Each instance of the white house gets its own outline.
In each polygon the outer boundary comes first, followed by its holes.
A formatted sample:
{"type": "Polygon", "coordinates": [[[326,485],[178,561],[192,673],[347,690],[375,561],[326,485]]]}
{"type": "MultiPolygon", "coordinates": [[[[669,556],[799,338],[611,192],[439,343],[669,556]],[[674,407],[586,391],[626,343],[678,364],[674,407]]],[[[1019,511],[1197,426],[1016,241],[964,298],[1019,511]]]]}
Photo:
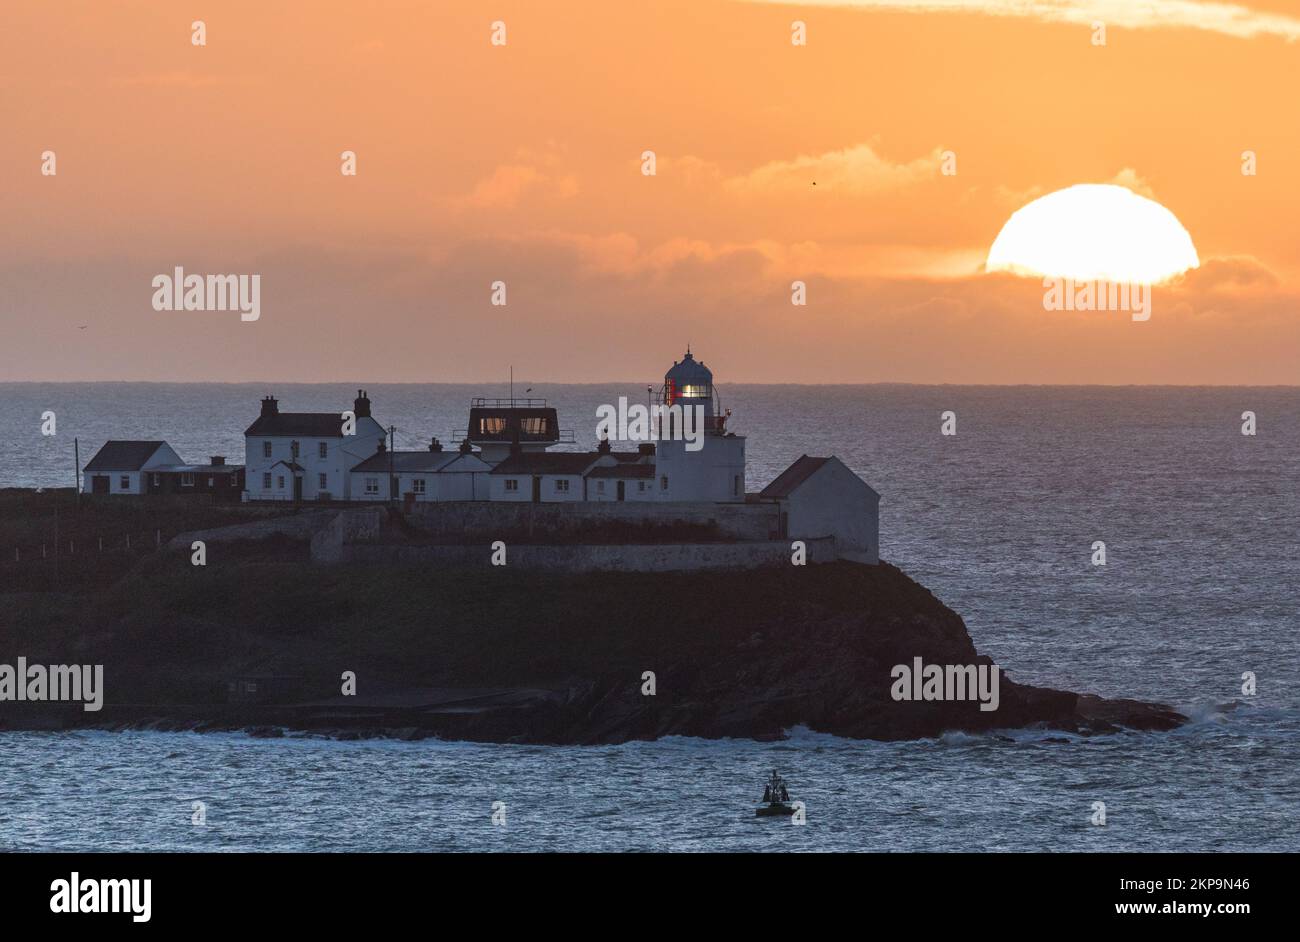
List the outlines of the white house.
{"type": "Polygon", "coordinates": [[[180,456],[164,441],[119,441],[107,441],[83,469],[83,492],[93,494],[146,494],[146,474],[154,468],[179,466],[185,464],[180,456]]]}
{"type": "Polygon", "coordinates": [[[359,390],[352,409],[355,419],[354,434],[344,435],[345,420],[341,412],[313,413],[281,413],[274,397],[262,399],[260,416],[246,431],[246,500],[344,500],[358,496],[351,493],[351,469],[374,454],[386,434],[383,428],[371,415],[371,403],[364,390],[359,390]]]}
{"type": "Polygon", "coordinates": [[[592,452],[564,452],[550,453],[524,452],[511,455],[494,467],[490,475],[490,500],[497,501],[563,502],[584,500],[584,476],[601,456],[592,452]]]}
{"type": "Polygon", "coordinates": [[[375,454],[352,468],[350,490],[353,500],[384,501],[391,499],[405,499],[409,494],[418,502],[487,500],[490,492],[489,473],[493,468],[465,445],[458,451],[444,452],[435,438],[426,451],[388,451],[382,439],[375,454]]]}
{"type": "Polygon", "coordinates": [[[655,465],[651,461],[639,462],[620,461],[615,464],[599,464],[590,468],[586,475],[586,500],[591,501],[656,501],[655,465]]]}
{"type": "Polygon", "coordinates": [[[836,457],[811,457],[804,454],[760,492],[759,499],[774,501],[780,506],[781,536],[792,540],[834,536],[839,554],[873,564],[879,563],[879,494],[836,457]]]}

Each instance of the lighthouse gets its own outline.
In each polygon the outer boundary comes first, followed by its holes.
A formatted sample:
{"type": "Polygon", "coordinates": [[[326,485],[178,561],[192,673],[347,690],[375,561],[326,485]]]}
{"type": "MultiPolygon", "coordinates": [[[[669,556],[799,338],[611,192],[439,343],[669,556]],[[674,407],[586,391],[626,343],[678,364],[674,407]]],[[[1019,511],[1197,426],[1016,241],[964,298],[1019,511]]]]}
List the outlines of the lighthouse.
{"type": "Polygon", "coordinates": [[[660,394],[660,417],[656,450],[656,496],[658,500],[736,502],[745,500],[745,438],[725,430],[729,415],[722,410],[711,370],[701,361],[696,360],[688,347],[683,357],[666,372],[660,394]],[[702,431],[701,446],[689,447],[686,431],[694,438],[702,431]]]}

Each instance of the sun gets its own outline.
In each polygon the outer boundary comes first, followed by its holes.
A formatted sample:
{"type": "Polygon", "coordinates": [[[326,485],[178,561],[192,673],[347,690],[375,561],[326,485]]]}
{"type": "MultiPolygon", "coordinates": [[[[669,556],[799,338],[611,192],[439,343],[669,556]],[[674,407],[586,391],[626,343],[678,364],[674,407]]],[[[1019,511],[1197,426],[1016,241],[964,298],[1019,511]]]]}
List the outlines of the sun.
{"type": "Polygon", "coordinates": [[[1165,281],[1201,264],[1189,234],[1171,210],[1122,186],[1106,184],[1079,184],[1038,198],[1012,214],[995,240],[987,256],[986,270],[1087,281],[1104,281],[1137,284],[1152,284],[1165,281]]]}

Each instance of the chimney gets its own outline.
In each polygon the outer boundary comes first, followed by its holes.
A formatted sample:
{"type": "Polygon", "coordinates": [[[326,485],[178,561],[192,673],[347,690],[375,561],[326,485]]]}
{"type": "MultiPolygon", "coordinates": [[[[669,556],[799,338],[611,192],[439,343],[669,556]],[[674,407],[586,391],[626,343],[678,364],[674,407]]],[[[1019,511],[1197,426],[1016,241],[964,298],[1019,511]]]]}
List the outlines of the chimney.
{"type": "Polygon", "coordinates": [[[377,454],[384,454],[387,450],[387,446],[386,439],[381,438],[378,442],[377,454]]]}
{"type": "Polygon", "coordinates": [[[210,464],[213,466],[225,466],[225,456],[215,455],[210,457],[210,464]]]}
{"type": "Polygon", "coordinates": [[[608,437],[602,437],[597,448],[597,452],[602,455],[607,455],[611,453],[611,446],[608,437]]]}
{"type": "Polygon", "coordinates": [[[638,445],[638,453],[643,456],[653,456],[655,453],[655,446],[653,442],[643,442],[638,445]]]}
{"type": "Polygon", "coordinates": [[[428,447],[430,452],[442,452],[442,445],[437,437],[433,437],[428,447]]]}
{"type": "Polygon", "coordinates": [[[371,404],[366,391],[360,388],[357,393],[357,397],[354,401],[354,407],[353,411],[357,419],[371,417],[371,404]]]}
{"type": "Polygon", "coordinates": [[[261,416],[265,417],[268,416],[278,415],[278,400],[271,396],[265,396],[261,403],[261,416]]]}
{"type": "Polygon", "coordinates": [[[459,452],[466,455],[472,453],[472,446],[468,438],[465,438],[459,446],[459,452]]]}

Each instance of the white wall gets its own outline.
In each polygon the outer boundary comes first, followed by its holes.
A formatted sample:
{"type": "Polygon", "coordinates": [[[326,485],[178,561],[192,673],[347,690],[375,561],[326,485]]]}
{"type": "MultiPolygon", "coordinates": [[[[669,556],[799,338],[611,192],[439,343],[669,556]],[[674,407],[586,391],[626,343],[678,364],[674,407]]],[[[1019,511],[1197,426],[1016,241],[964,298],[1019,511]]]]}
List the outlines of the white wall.
{"type": "MultiPolygon", "coordinates": [[[[587,489],[586,500],[594,502],[618,502],[618,479],[604,478],[588,478],[586,485],[587,489]],[[605,489],[603,493],[598,488],[603,483],[605,489]]],[[[624,501],[645,500],[656,500],[655,488],[658,486],[655,478],[643,478],[641,479],[622,479],[625,489],[624,501]]]]}
{"type": "MultiPolygon", "coordinates": [[[[396,475],[399,483],[397,499],[402,501],[407,493],[415,493],[417,502],[488,500],[490,492],[490,475],[485,471],[476,471],[467,466],[464,470],[411,472],[400,472],[396,475]],[[424,493],[416,493],[415,482],[418,478],[424,481],[424,493]]],[[[351,472],[351,500],[364,502],[369,501],[383,502],[389,499],[388,476],[385,472],[351,472]],[[378,493],[367,493],[365,487],[367,479],[373,479],[378,485],[378,493]]]]}
{"type": "Polygon", "coordinates": [[[834,535],[840,552],[862,553],[873,564],[879,562],[879,495],[865,482],[836,458],[832,458],[802,483],[782,505],[788,516],[787,532],[790,539],[811,539],[834,535]]]}
{"type": "Polygon", "coordinates": [[[491,487],[490,499],[496,501],[506,501],[529,502],[533,500],[533,480],[535,476],[541,479],[540,500],[546,503],[580,501],[584,500],[583,477],[577,474],[565,475],[538,475],[522,474],[516,475],[495,474],[490,475],[491,487]],[[559,480],[568,481],[568,491],[557,490],[555,482],[559,480]],[[506,480],[518,480],[517,490],[511,491],[506,489],[506,480]]]}
{"type": "Polygon", "coordinates": [[[745,478],[745,438],[741,436],[704,435],[702,449],[693,452],[686,450],[686,442],[666,440],[656,444],[656,466],[655,493],[657,499],[671,501],[703,501],[726,502],[744,500],[745,478]],[[662,481],[665,476],[669,479],[667,489],[662,488],[662,481]]]}
{"type": "Polygon", "coordinates": [[[584,500],[584,480],[581,474],[555,475],[541,475],[542,480],[540,497],[542,502],[556,502],[579,501],[584,500]],[[556,482],[563,482],[567,490],[559,490],[556,482]]]}
{"type": "Polygon", "coordinates": [[[491,474],[490,479],[490,488],[489,499],[493,501],[513,501],[526,502],[532,500],[532,475],[523,474],[517,475],[491,474]],[[517,481],[516,490],[507,490],[507,480],[517,481]]]}

